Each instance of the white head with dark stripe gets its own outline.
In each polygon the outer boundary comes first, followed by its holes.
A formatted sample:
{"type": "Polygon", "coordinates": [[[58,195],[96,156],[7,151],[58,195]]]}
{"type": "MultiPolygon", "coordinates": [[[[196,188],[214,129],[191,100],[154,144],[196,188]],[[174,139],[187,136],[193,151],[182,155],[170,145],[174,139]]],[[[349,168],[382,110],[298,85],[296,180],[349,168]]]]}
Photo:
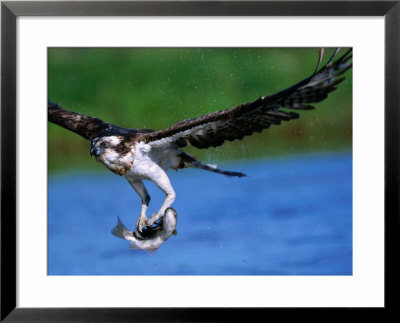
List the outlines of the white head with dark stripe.
{"type": "Polygon", "coordinates": [[[129,166],[130,160],[126,160],[126,154],[132,151],[125,144],[122,136],[104,136],[102,137],[98,137],[92,140],[91,143],[90,155],[95,156],[96,160],[104,164],[108,168],[114,172],[120,175],[124,174],[127,167],[129,166]]]}

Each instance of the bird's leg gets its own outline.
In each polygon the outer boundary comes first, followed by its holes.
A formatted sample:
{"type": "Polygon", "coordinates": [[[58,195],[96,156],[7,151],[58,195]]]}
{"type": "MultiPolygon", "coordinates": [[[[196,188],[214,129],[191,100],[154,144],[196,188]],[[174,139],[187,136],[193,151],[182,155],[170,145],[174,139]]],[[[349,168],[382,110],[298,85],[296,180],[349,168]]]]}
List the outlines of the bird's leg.
{"type": "Polygon", "coordinates": [[[147,191],[144,185],[142,180],[138,179],[131,179],[127,178],[129,183],[130,183],[134,190],[137,192],[140,197],[142,202],[140,215],[136,223],[136,230],[141,231],[142,231],[143,227],[147,224],[147,219],[146,214],[150,200],[150,196],[147,191]]]}
{"type": "Polygon", "coordinates": [[[151,217],[147,222],[147,226],[152,226],[154,223],[156,221],[163,216],[167,208],[169,208],[174,201],[176,196],[175,192],[173,189],[169,179],[167,175],[163,169],[159,168],[157,171],[156,175],[149,179],[153,181],[166,195],[163,203],[159,210],[154,214],[151,217]]]}

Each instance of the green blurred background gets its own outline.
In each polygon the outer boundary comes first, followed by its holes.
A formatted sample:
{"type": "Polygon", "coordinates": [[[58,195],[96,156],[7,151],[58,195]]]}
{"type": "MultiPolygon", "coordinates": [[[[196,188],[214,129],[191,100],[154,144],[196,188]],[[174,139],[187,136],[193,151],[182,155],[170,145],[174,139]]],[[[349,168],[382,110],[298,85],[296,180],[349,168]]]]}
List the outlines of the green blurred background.
{"type": "MultiPolygon", "coordinates": [[[[105,121],[127,128],[148,128],[159,130],[182,120],[238,105],[281,90],[308,76],[314,71],[318,56],[318,48],[48,48],[48,98],[67,109],[100,118],[105,121]]],[[[206,162],[217,163],[232,160],[241,160],[272,156],[346,150],[350,150],[352,145],[352,70],[346,73],[346,79],[328,99],[316,105],[316,110],[300,112],[300,119],[269,128],[260,134],[255,134],[241,141],[227,142],[222,147],[200,150],[190,147],[184,149],[206,162]]],[[[49,122],[48,129],[48,166],[51,173],[80,168],[103,171],[104,167],[89,157],[90,143],[79,136],[49,122]]],[[[333,49],[326,49],[324,61],[332,54],[333,49]]]]}

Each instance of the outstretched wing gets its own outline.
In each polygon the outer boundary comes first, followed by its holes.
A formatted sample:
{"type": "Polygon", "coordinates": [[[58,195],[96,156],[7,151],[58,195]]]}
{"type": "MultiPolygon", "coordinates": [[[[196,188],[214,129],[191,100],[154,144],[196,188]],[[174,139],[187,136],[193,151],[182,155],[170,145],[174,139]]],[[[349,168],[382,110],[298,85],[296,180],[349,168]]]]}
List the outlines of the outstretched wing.
{"type": "Polygon", "coordinates": [[[48,120],[71,131],[76,133],[86,139],[91,140],[100,136],[114,135],[135,136],[142,133],[153,132],[153,130],[141,129],[128,129],[119,127],[109,123],[107,123],[98,118],[88,116],[74,112],[61,108],[58,104],[48,101],[48,120]]]}
{"type": "MultiPolygon", "coordinates": [[[[325,99],[329,93],[336,89],[336,85],[343,81],[345,77],[339,77],[351,67],[352,50],[350,49],[343,56],[332,62],[338,51],[337,49],[325,66],[318,70],[318,65],[315,72],[307,78],[284,90],[269,96],[261,97],[255,101],[240,105],[236,107],[209,114],[196,118],[185,120],[163,130],[143,135],[143,139],[151,145],[156,146],[161,146],[170,142],[177,142],[188,141],[197,148],[204,148],[220,146],[227,140],[231,141],[242,138],[256,132],[260,132],[274,124],[278,125],[283,121],[287,121],[300,117],[296,112],[280,110],[286,108],[296,110],[307,110],[315,108],[309,104],[319,102],[325,99]]],[[[323,51],[321,50],[319,55],[321,60],[323,51]]]]}

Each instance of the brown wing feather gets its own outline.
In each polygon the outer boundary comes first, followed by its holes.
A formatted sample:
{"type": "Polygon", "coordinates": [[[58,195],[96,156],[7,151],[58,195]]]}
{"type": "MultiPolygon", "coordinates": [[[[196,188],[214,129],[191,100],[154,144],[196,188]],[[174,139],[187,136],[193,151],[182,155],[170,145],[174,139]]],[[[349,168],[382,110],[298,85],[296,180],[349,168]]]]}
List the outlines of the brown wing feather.
{"type": "Polygon", "coordinates": [[[107,123],[98,118],[88,116],[61,108],[58,104],[48,101],[48,120],[71,131],[76,133],[86,139],[91,140],[100,136],[119,135],[130,136],[134,137],[139,134],[153,132],[153,130],[147,129],[128,129],[119,127],[109,123],[107,123]]]}
{"type": "Polygon", "coordinates": [[[344,78],[338,78],[351,67],[350,61],[352,52],[351,49],[333,63],[332,60],[338,51],[332,56],[326,65],[307,78],[284,90],[266,97],[261,97],[257,100],[228,109],[205,115],[197,118],[184,120],[166,129],[144,135],[143,139],[154,145],[180,140],[188,140],[194,147],[201,148],[221,146],[226,140],[230,141],[237,140],[256,132],[260,132],[272,125],[279,125],[283,121],[288,121],[300,117],[296,112],[279,110],[282,108],[287,108],[297,110],[306,110],[315,108],[309,103],[316,103],[325,99],[344,78]]]}

